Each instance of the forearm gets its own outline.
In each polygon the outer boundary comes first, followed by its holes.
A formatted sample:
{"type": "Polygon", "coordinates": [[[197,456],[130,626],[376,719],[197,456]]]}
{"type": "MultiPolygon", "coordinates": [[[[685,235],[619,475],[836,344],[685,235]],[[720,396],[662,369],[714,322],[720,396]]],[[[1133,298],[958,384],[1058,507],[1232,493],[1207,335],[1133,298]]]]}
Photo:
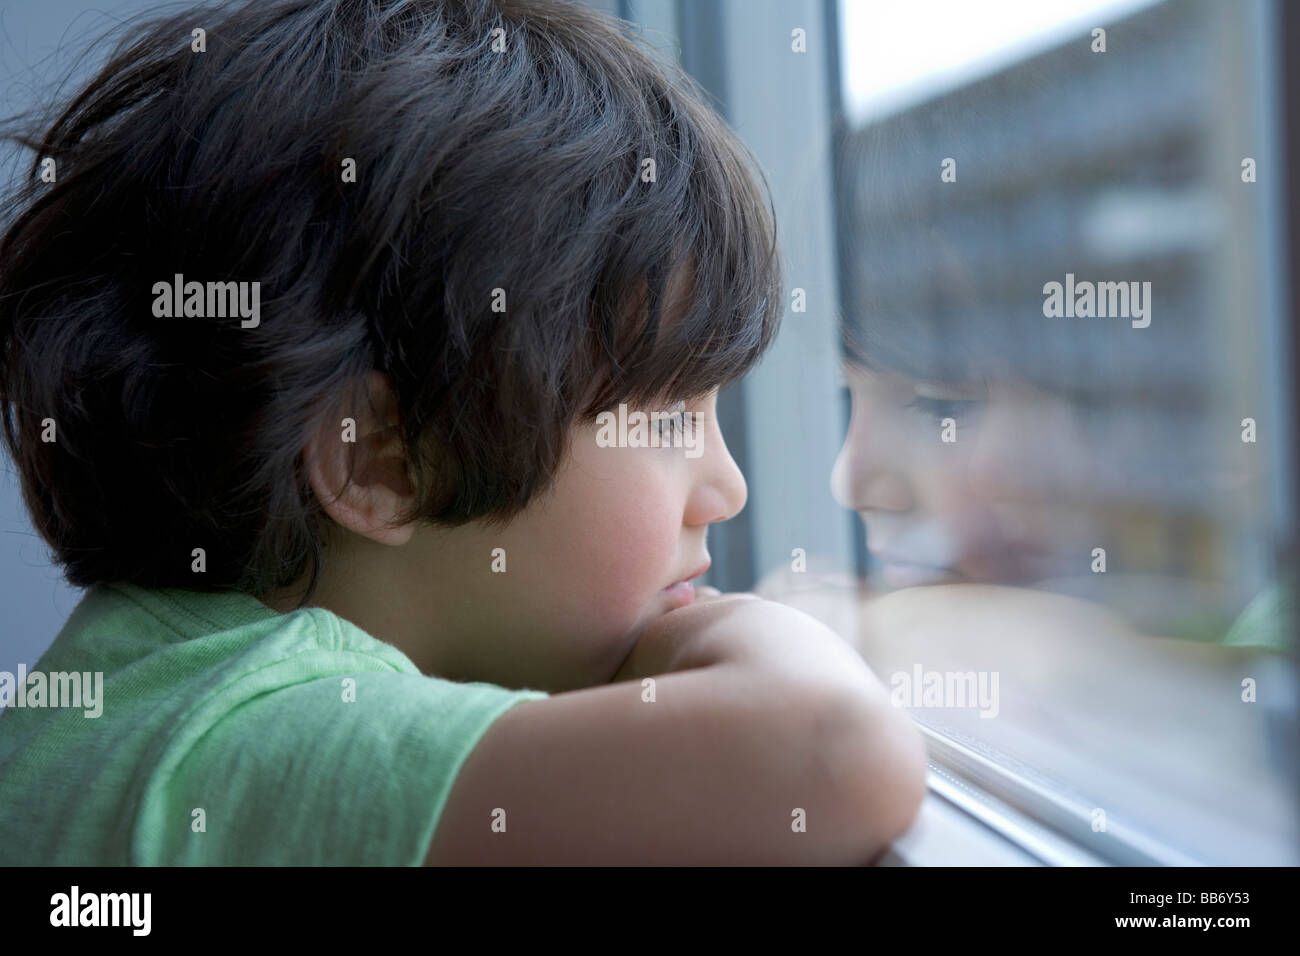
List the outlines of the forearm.
{"type": "Polygon", "coordinates": [[[734,711],[752,722],[754,739],[763,741],[764,771],[797,782],[793,787],[827,801],[821,812],[840,835],[838,850],[844,858],[828,856],[824,862],[866,862],[910,825],[925,793],[926,753],[923,739],[906,712],[891,705],[889,694],[852,646],[810,616],[786,606],[744,596],[713,601],[670,612],[643,634],[614,678],[615,683],[696,669],[714,685],[708,696],[716,702],[730,701],[734,711]]]}
{"type": "Polygon", "coordinates": [[[876,699],[887,697],[883,687],[854,649],[825,626],[805,614],[787,606],[746,596],[730,596],[670,613],[643,634],[612,680],[632,680],[699,667],[722,666],[779,674],[792,680],[806,680],[818,685],[847,687],[876,699]]]}

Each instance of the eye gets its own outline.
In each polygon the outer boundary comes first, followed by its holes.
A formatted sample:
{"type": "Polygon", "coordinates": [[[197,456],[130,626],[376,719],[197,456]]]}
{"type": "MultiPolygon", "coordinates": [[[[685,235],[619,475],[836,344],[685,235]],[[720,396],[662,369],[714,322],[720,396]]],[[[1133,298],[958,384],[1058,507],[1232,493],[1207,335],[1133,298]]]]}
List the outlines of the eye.
{"type": "Polygon", "coordinates": [[[679,435],[683,433],[686,404],[685,400],[681,400],[664,410],[660,412],[655,424],[659,434],[661,445],[676,441],[679,435]]]}
{"type": "Polygon", "coordinates": [[[903,406],[912,410],[920,415],[937,423],[946,418],[957,420],[971,417],[981,409],[985,402],[979,400],[965,399],[937,398],[925,396],[915,396],[903,406]]]}

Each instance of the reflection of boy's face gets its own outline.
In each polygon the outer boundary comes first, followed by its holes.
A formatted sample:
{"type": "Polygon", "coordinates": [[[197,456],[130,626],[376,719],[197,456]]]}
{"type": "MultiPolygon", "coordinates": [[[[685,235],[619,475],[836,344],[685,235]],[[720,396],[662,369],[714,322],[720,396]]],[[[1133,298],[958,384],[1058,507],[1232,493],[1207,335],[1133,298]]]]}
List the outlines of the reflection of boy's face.
{"type": "Polygon", "coordinates": [[[938,385],[849,365],[845,372],[852,396],[852,419],[831,480],[839,503],[858,512],[866,525],[868,547],[881,566],[884,584],[894,587],[959,580],[1021,582],[1087,570],[1092,543],[1083,509],[1066,509],[1061,503],[1087,500],[1088,459],[1069,407],[1063,401],[1030,389],[1008,385],[972,386],[938,385]],[[944,419],[955,420],[955,441],[944,442],[944,419]]]}

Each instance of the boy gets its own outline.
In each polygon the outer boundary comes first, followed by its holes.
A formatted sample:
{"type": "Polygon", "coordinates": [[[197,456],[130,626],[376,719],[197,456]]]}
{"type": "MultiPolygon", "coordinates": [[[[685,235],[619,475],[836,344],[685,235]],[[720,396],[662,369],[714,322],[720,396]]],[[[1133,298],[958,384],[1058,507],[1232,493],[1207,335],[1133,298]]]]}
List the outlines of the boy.
{"type": "Polygon", "coordinates": [[[264,0],[187,12],[141,29],[43,136],[21,140],[55,163],[53,182],[33,174],[0,247],[0,405],[29,511],[72,584],[90,589],[36,671],[104,673],[103,715],[11,705],[0,719],[0,850],[10,863],[131,864],[866,863],[910,824],[924,790],[921,736],[850,647],[806,615],[744,595],[695,601],[691,580],[707,569],[706,528],[739,512],[747,490],[715,424],[715,393],[753,365],[774,336],[782,294],[773,224],[742,147],[683,75],[672,76],[608,18],[557,0],[264,0]],[[651,416],[660,441],[597,442],[599,415],[621,405],[651,416]],[[683,453],[685,427],[701,453],[683,453]]]}

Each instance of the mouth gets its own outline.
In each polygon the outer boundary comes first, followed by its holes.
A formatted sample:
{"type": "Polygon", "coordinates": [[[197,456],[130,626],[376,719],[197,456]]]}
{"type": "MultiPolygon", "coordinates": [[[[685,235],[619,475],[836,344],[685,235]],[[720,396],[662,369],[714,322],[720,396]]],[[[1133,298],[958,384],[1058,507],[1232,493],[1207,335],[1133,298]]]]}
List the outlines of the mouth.
{"type": "Polygon", "coordinates": [[[883,583],[888,587],[894,589],[932,584],[949,583],[960,579],[961,575],[953,568],[945,566],[915,562],[902,557],[872,552],[872,556],[878,564],[878,573],[883,583]]]}
{"type": "Polygon", "coordinates": [[[1021,584],[1041,578],[1051,577],[1055,565],[1050,555],[1029,550],[1008,547],[1000,551],[965,555],[954,564],[929,563],[902,555],[872,551],[871,555],[876,563],[875,572],[883,584],[894,589],[930,584],[976,582],[1010,584],[1021,584]]]}
{"type": "Polygon", "coordinates": [[[860,512],[868,532],[868,548],[872,561],[871,576],[892,589],[927,584],[966,582],[1020,584],[1060,575],[1061,569],[1073,567],[1074,553],[1060,548],[1059,535],[1051,537],[1040,527],[1036,532],[1027,517],[1003,505],[994,512],[971,522],[964,535],[946,521],[931,517],[906,524],[860,512]]]}
{"type": "Polygon", "coordinates": [[[691,603],[695,596],[695,589],[692,581],[705,573],[711,565],[711,561],[707,559],[700,567],[685,577],[665,587],[660,593],[667,597],[674,606],[684,606],[691,603]]]}

